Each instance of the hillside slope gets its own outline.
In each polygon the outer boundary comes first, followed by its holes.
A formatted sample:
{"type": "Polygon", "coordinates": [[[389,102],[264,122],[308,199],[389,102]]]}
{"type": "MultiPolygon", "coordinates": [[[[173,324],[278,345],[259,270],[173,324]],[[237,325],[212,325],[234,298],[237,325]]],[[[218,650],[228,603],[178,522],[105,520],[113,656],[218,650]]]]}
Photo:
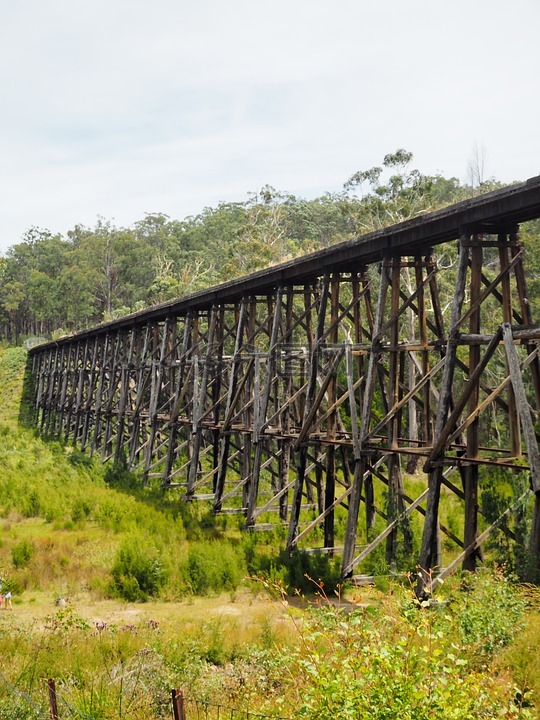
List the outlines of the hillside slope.
{"type": "Polygon", "coordinates": [[[150,596],[179,597],[194,591],[234,589],[245,575],[244,554],[234,528],[223,539],[223,532],[201,506],[187,507],[172,493],[166,495],[158,489],[145,488],[123,467],[102,465],[99,458],[90,458],[72,447],[40,439],[32,428],[21,425],[19,420],[26,354],[20,347],[0,351],[0,517],[3,531],[0,552],[1,573],[17,595],[27,590],[50,591],[62,596],[84,587],[99,596],[119,596],[131,600],[144,600],[150,596]],[[223,570],[219,576],[208,577],[209,567],[218,553],[223,570]],[[221,539],[220,550],[215,541],[221,539]]]}

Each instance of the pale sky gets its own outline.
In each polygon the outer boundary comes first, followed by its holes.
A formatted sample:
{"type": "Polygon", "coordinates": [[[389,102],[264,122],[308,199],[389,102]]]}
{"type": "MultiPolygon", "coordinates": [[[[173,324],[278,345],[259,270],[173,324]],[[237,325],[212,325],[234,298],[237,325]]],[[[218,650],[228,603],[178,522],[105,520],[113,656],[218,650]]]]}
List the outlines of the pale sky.
{"type": "Polygon", "coordinates": [[[92,227],[100,217],[126,227],[150,212],[163,212],[178,220],[222,201],[241,201],[265,184],[307,198],[338,190],[355,171],[380,164],[384,155],[401,147],[414,153],[414,166],[424,172],[467,179],[467,168],[476,148],[483,150],[487,175],[509,182],[540,174],[540,0],[270,0],[78,0],[1,0],[0,33],[0,252],[18,242],[32,225],[63,233],[78,223],[92,227]]]}

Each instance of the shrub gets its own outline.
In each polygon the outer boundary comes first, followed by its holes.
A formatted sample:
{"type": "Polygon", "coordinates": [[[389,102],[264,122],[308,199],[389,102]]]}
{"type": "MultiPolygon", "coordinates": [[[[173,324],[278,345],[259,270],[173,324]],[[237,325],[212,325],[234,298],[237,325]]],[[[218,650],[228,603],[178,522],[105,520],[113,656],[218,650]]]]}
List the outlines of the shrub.
{"type": "Polygon", "coordinates": [[[30,541],[25,539],[14,545],[11,550],[13,567],[17,568],[26,568],[35,552],[35,545],[30,541]]]}
{"type": "Polygon", "coordinates": [[[156,548],[144,543],[143,539],[139,536],[130,536],[119,547],[112,570],[112,594],[123,598],[129,601],[146,601],[152,596],[157,596],[167,580],[167,572],[162,559],[156,548]]]}
{"type": "Polygon", "coordinates": [[[89,502],[83,498],[78,498],[73,505],[71,516],[74,523],[80,522],[88,518],[92,512],[92,508],[89,502]]]}
{"type": "Polygon", "coordinates": [[[349,614],[332,607],[313,608],[302,625],[297,625],[298,641],[294,652],[284,649],[285,661],[295,681],[297,704],[295,716],[309,720],[348,720],[352,718],[375,720],[429,720],[436,718],[471,720],[481,717],[531,718],[529,712],[513,700],[492,673],[471,666],[466,648],[457,644],[451,629],[444,631],[437,625],[433,611],[417,607],[401,614],[390,598],[381,597],[378,606],[355,611],[349,614]]]}
{"type": "Polygon", "coordinates": [[[74,447],[67,457],[69,463],[75,466],[80,466],[89,468],[93,466],[93,461],[92,457],[88,455],[74,447]]]}
{"type": "Polygon", "coordinates": [[[193,543],[189,549],[187,565],[188,582],[193,592],[197,594],[206,594],[213,591],[217,592],[223,590],[234,590],[239,586],[245,574],[245,567],[241,553],[232,546],[224,543],[207,542],[193,543]]]}
{"type": "Polygon", "coordinates": [[[487,661],[499,650],[508,644],[519,628],[521,619],[526,608],[526,602],[515,584],[498,570],[492,573],[479,573],[467,577],[465,584],[468,592],[462,592],[458,598],[454,600],[453,607],[462,641],[469,646],[473,654],[479,662],[487,661]]]}
{"type": "Polygon", "coordinates": [[[33,489],[29,493],[26,499],[25,507],[23,509],[23,515],[27,517],[38,517],[44,510],[41,498],[37,490],[33,489]]]}

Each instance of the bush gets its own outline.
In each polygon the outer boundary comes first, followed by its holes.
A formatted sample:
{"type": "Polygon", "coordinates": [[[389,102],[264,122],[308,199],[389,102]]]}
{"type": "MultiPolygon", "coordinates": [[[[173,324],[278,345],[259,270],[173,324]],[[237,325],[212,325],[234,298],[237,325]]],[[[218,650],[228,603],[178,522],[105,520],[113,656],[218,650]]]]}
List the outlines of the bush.
{"type": "Polygon", "coordinates": [[[416,607],[400,614],[391,599],[380,596],[379,606],[355,611],[349,614],[332,607],[314,608],[306,617],[305,624],[296,626],[299,636],[294,652],[283,649],[284,659],[295,682],[297,705],[295,716],[309,720],[368,720],[429,720],[436,718],[463,720],[492,717],[527,718],[532,717],[519,701],[514,702],[491,672],[472,667],[465,647],[458,645],[450,627],[444,631],[444,622],[436,625],[433,610],[416,607]]]}
{"type": "Polygon", "coordinates": [[[499,570],[493,573],[481,572],[466,578],[465,585],[468,592],[462,593],[453,603],[454,612],[463,643],[469,646],[472,653],[480,663],[489,660],[499,650],[508,644],[518,629],[527,604],[516,585],[499,570]]]}
{"type": "Polygon", "coordinates": [[[322,553],[309,554],[304,551],[295,549],[290,555],[285,552],[281,554],[280,559],[288,570],[289,591],[312,592],[316,590],[315,582],[324,587],[327,592],[336,590],[338,586],[340,577],[340,566],[339,561],[331,558],[327,555],[322,553]]]}
{"type": "Polygon", "coordinates": [[[129,601],[147,601],[149,597],[158,596],[167,579],[168,574],[161,557],[156,548],[149,547],[140,536],[130,536],[119,547],[112,570],[112,594],[129,601]]]}
{"type": "Polygon", "coordinates": [[[88,519],[92,511],[92,507],[88,501],[83,498],[78,498],[73,505],[71,516],[74,523],[80,522],[88,519]]]}
{"type": "Polygon", "coordinates": [[[17,568],[26,568],[35,552],[35,545],[30,541],[25,539],[14,545],[11,550],[13,567],[17,568]]]}
{"type": "Polygon", "coordinates": [[[234,590],[239,586],[245,574],[245,566],[243,560],[242,553],[230,545],[220,542],[200,542],[191,545],[188,553],[187,570],[189,586],[195,594],[206,594],[210,592],[218,592],[222,590],[234,590]]]}

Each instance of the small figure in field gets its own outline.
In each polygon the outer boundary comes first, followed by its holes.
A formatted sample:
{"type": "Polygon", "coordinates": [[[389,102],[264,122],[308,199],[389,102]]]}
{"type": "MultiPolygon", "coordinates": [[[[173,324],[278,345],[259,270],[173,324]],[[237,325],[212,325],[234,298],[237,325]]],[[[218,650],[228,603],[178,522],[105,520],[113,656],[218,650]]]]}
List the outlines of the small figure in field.
{"type": "Polygon", "coordinates": [[[12,610],[12,593],[9,591],[5,593],[4,600],[4,607],[7,611],[8,608],[12,610]]]}

